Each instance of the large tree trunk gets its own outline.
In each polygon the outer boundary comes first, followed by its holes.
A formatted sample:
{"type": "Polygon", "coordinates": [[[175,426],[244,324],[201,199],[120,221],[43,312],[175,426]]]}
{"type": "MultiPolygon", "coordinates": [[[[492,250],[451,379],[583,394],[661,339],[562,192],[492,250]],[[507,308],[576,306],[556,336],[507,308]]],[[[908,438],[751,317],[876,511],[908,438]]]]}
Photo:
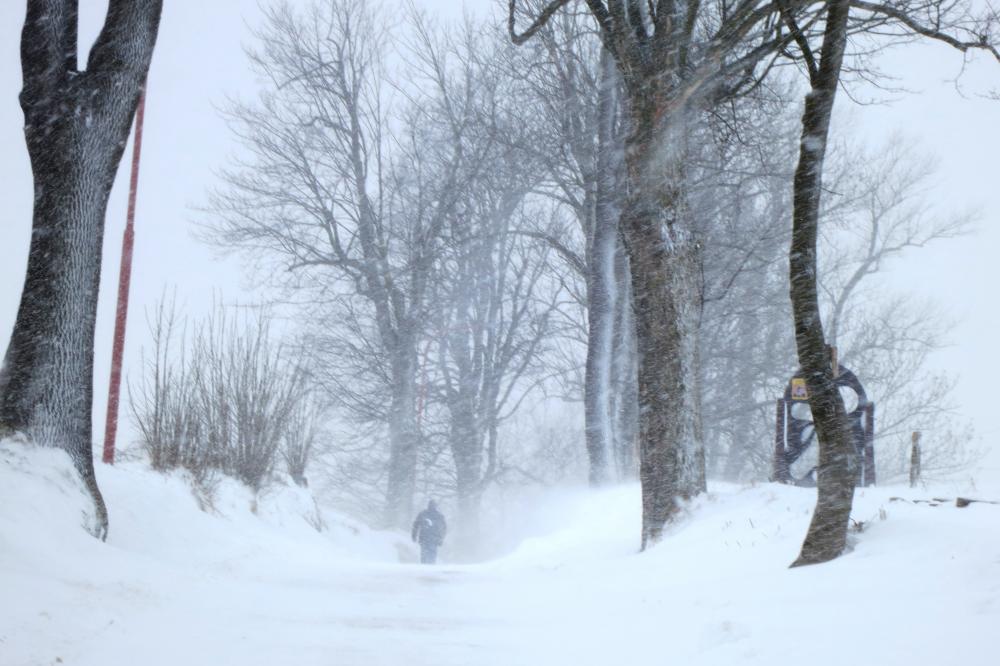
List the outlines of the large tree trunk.
{"type": "Polygon", "coordinates": [[[638,362],[637,379],[639,414],[639,469],[643,506],[642,549],[654,544],[661,538],[664,527],[679,511],[679,502],[706,490],[705,463],[701,407],[700,368],[700,328],[703,305],[702,298],[701,248],[692,228],[686,199],[685,166],[688,130],[683,103],[672,112],[665,112],[671,106],[657,81],[630,95],[630,124],[625,146],[628,198],[619,223],[630,266],[638,362]]]}
{"type": "Polygon", "coordinates": [[[103,31],[92,49],[87,71],[77,72],[77,3],[73,0],[29,0],[21,45],[24,85],[20,99],[25,118],[24,130],[34,179],[33,227],[26,276],[14,329],[0,372],[0,423],[13,430],[23,432],[38,443],[62,448],[69,453],[94,499],[97,518],[92,532],[104,539],[107,532],[107,514],[94,474],[91,437],[94,330],[98,297],[105,210],[151,57],[159,21],[161,1],[111,0],[103,31]]]}
{"type": "MultiPolygon", "coordinates": [[[[652,178],[645,163],[642,170],[628,170],[638,176],[622,216],[621,224],[630,262],[635,315],[638,370],[640,478],[643,501],[642,547],[650,546],[660,539],[664,526],[679,511],[678,500],[690,498],[705,489],[699,377],[699,331],[701,312],[700,246],[687,226],[682,179],[683,151],[678,149],[673,163],[665,164],[658,158],[652,161],[660,178],[652,178]]],[[[640,144],[644,150],[660,153],[651,143],[640,144]]]]}
{"type": "Polygon", "coordinates": [[[800,554],[793,566],[824,562],[837,557],[844,551],[854,491],[854,452],[849,437],[843,401],[836,387],[830,351],[825,343],[817,292],[817,240],[823,166],[832,112],[846,44],[849,3],[845,0],[834,0],[829,3],[820,66],[814,76],[812,89],[805,99],[799,162],[794,179],[793,231],[790,252],[790,288],[799,361],[806,379],[819,448],[817,505],[800,554]]]}

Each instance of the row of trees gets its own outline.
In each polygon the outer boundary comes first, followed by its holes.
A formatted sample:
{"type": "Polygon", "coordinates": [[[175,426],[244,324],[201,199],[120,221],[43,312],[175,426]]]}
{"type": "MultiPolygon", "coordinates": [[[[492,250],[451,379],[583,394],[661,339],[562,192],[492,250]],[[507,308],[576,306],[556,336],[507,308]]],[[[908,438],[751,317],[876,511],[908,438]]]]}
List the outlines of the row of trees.
{"type": "Polygon", "coordinates": [[[539,181],[533,159],[524,149],[532,128],[519,120],[504,47],[495,40],[485,48],[473,29],[449,37],[415,14],[406,38],[385,32],[386,17],[364,3],[318,3],[303,11],[283,3],[269,9],[251,62],[268,84],[256,102],[232,104],[228,116],[247,153],[244,161],[224,174],[225,185],[212,197],[208,234],[220,247],[244,249],[267,267],[266,283],[294,306],[301,329],[301,349],[323,394],[377,446],[343,453],[336,465],[345,493],[367,495],[374,483],[384,492],[383,525],[400,527],[410,521],[418,482],[457,497],[459,535],[473,543],[482,491],[503,471],[498,452],[498,429],[544,372],[537,362],[557,325],[555,316],[566,288],[547,262],[548,248],[532,239],[538,210],[532,193],[539,181]],[[405,59],[404,74],[388,72],[390,56],[405,59]]]}
{"type": "MultiPolygon", "coordinates": [[[[313,355],[324,393],[372,437],[385,425],[386,453],[366,445],[341,456],[339,489],[360,488],[370,504],[372,484],[383,484],[387,526],[406,522],[415,491],[455,494],[465,535],[473,541],[479,501],[488,484],[515,470],[498,451],[499,425],[531,390],[540,387],[583,398],[590,481],[595,485],[638,473],[644,489],[644,543],[655,540],[681,500],[703,490],[707,471],[764,476],[771,402],[793,368],[784,256],[796,203],[789,189],[798,150],[787,109],[797,89],[773,71],[805,45],[790,26],[822,24],[822,15],[748,7],[684,27],[645,7],[620,16],[561,2],[523,7],[530,26],[522,35],[513,28],[523,9],[510,4],[510,35],[527,46],[515,50],[490,28],[468,24],[448,36],[417,13],[397,33],[385,33],[376,6],[332,2],[299,11],[282,4],[268,13],[252,63],[269,84],[256,102],[232,105],[229,117],[249,156],[226,174],[226,185],[214,196],[211,238],[224,248],[241,247],[268,268],[268,283],[303,308],[305,353],[313,355]]],[[[857,159],[845,154],[824,214],[847,235],[868,227],[868,237],[859,248],[834,242],[822,280],[844,358],[866,361],[865,350],[891,349],[913,361],[872,360],[898,372],[875,381],[875,395],[891,397],[916,377],[939,329],[929,328],[907,349],[904,318],[893,327],[873,326],[882,313],[859,311],[858,288],[885,260],[904,249],[962,231],[961,219],[921,227],[905,208],[921,182],[890,159],[861,174],[848,167],[857,159]],[[852,336],[850,316],[870,337],[852,336]]],[[[908,397],[889,413],[898,427],[906,413],[940,407],[940,391],[908,397]]]]}
{"type": "MultiPolygon", "coordinates": [[[[853,490],[840,395],[833,390],[828,341],[884,369],[884,395],[900,396],[934,344],[933,326],[907,351],[900,329],[879,324],[890,313],[899,323],[907,305],[885,301],[881,311],[854,307],[868,276],[901,250],[962,231],[962,220],[918,227],[906,207],[921,179],[890,164],[865,175],[843,158],[842,196],[821,200],[832,106],[851,37],[928,35],[962,50],[990,50],[995,16],[974,17],[965,5],[927,0],[888,4],[841,0],[813,3],[560,0],[506,4],[507,34],[469,23],[449,34],[414,12],[403,27],[393,29],[375,4],[328,0],[299,9],[282,2],[268,10],[251,61],[265,84],[255,101],[232,103],[228,117],[245,150],[210,201],[206,236],[224,248],[245,251],[301,324],[291,358],[271,348],[265,325],[240,333],[219,322],[195,334],[179,364],[162,348],[133,404],[149,453],[158,466],[217,467],[259,487],[282,447],[292,459],[315,430],[309,416],[333,406],[365,443],[336,452],[333,482],[353,498],[381,503],[384,525],[407,522],[417,490],[455,495],[462,538],[473,544],[482,493],[507,476],[542,477],[511,462],[501,446],[502,426],[536,390],[582,397],[589,476],[594,485],[637,473],[643,487],[643,546],[656,541],[683,499],[703,491],[709,469],[735,477],[754,470],[761,446],[756,418],[784,380],[793,343],[807,377],[820,442],[818,511],[799,562],[823,561],[842,551],[853,490]],[[806,71],[809,87],[799,141],[787,131],[791,71],[806,71]],[[823,232],[837,237],[821,274],[817,267],[820,217],[833,221],[823,232]],[[791,302],[784,301],[784,247],[790,242],[791,302]],[[307,383],[320,405],[302,398],[307,383]],[[861,234],[856,249],[842,238],[861,234]]],[[[155,38],[160,3],[110,3],[107,23],[83,73],[75,65],[75,3],[30,1],[24,39],[26,131],[36,178],[35,229],[23,302],[0,378],[0,424],[71,452],[95,497],[100,534],[108,528],[90,457],[91,362],[103,211],[155,38]]],[[[894,419],[938,405],[934,393],[902,397],[894,419]]]]}
{"type": "MultiPolygon", "coordinates": [[[[800,64],[809,78],[793,186],[791,248],[789,255],[792,309],[799,363],[806,377],[819,443],[819,501],[798,564],[814,563],[835,557],[843,550],[853,495],[853,461],[842,398],[837,390],[819,302],[817,253],[824,163],[835,95],[840,83],[849,36],[877,33],[906,38],[916,34],[938,39],[964,51],[981,48],[1000,58],[990,39],[997,15],[973,16],[968,5],[923,1],[886,4],[837,0],[821,3],[787,3],[749,0],[732,4],[586,0],[585,5],[596,22],[602,45],[616,63],[622,82],[627,120],[625,147],[626,204],[618,223],[630,261],[639,357],[640,459],[644,507],[643,544],[658,538],[664,525],[677,510],[677,500],[699,491],[704,485],[704,451],[699,343],[705,302],[701,279],[708,243],[692,207],[692,155],[701,118],[721,115],[726,108],[767,85],[778,65],[787,60],[800,64]]],[[[516,44],[527,41],[551,22],[557,13],[578,7],[572,0],[551,0],[528,10],[529,22],[525,32],[517,33],[518,2],[509,1],[509,35],[516,44]]]]}

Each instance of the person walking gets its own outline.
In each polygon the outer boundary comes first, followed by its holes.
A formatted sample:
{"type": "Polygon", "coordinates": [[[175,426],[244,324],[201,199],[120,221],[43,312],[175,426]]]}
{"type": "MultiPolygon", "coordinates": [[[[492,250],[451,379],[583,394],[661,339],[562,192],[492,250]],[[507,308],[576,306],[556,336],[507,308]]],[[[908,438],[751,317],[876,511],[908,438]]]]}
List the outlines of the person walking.
{"type": "Polygon", "coordinates": [[[411,536],[413,542],[419,542],[421,549],[421,564],[434,564],[437,556],[437,551],[443,542],[447,529],[446,521],[443,515],[438,509],[435,500],[430,500],[426,509],[420,512],[414,521],[411,536]]]}

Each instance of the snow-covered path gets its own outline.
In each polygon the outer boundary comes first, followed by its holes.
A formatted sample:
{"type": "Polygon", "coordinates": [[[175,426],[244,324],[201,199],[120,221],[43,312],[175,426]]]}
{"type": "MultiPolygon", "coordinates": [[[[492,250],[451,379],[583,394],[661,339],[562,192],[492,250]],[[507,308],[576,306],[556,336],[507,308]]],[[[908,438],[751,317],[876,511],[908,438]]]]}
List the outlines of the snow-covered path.
{"type": "Polygon", "coordinates": [[[938,507],[888,500],[909,490],[881,488],[860,493],[856,516],[868,522],[852,554],[822,567],[787,570],[803,533],[812,501],[809,491],[768,485],[755,488],[719,487],[696,504],[660,547],[640,556],[635,551],[637,489],[625,487],[567,501],[565,529],[528,541],[505,559],[477,565],[425,567],[388,562],[395,546],[384,536],[336,523],[320,535],[300,518],[309,507],[281,497],[251,513],[239,491],[223,491],[214,515],[200,511],[183,482],[130,467],[100,470],[116,531],[107,545],[80,533],[71,477],[50,452],[23,453],[0,444],[0,665],[45,665],[356,665],[711,664],[996,665],[994,634],[1000,622],[1000,506],[938,507]]]}
{"type": "Polygon", "coordinates": [[[41,604],[8,639],[34,645],[18,660],[1,663],[52,664],[58,658],[67,664],[290,664],[419,664],[518,663],[502,639],[512,633],[501,617],[484,617],[468,593],[476,587],[464,585],[459,574],[442,571],[420,573],[407,566],[381,570],[372,567],[349,566],[332,569],[283,571],[270,576],[239,576],[196,579],[173,577],[141,588],[134,584],[76,585],[53,592],[46,604],[41,604]],[[50,605],[52,597],[60,600],[57,606],[50,605]]]}

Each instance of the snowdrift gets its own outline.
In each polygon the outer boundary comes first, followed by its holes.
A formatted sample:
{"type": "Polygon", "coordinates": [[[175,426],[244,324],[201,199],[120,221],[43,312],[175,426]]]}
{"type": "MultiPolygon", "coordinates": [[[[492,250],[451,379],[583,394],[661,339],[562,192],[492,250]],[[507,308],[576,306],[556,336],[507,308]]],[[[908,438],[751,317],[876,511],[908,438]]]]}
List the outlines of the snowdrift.
{"type": "Polygon", "coordinates": [[[0,442],[0,665],[129,665],[432,664],[579,665],[612,663],[818,665],[998,664],[992,633],[1000,626],[1000,506],[915,503],[911,500],[954,495],[953,489],[874,488],[858,492],[851,553],[827,565],[790,570],[810,516],[815,491],[768,484],[751,488],[720,485],[690,504],[660,546],[638,554],[639,496],[637,487],[555,493],[538,505],[532,529],[550,525],[501,559],[477,565],[423,567],[398,561],[407,547],[397,535],[373,532],[333,511],[319,513],[309,494],[291,487],[257,498],[232,482],[221,483],[211,507],[201,506],[184,477],[159,475],[136,465],[97,468],[112,520],[109,542],[100,544],[82,529],[89,503],[64,453],[0,442]]]}
{"type": "Polygon", "coordinates": [[[913,490],[901,487],[859,489],[856,495],[850,553],[825,565],[790,570],[811,517],[816,490],[769,484],[749,488],[711,483],[710,492],[686,507],[686,517],[673,526],[661,543],[642,555],[634,552],[640,522],[638,489],[631,487],[597,493],[583,500],[577,515],[585,520],[545,538],[529,540],[511,556],[489,566],[511,575],[516,569],[529,590],[544,590],[559,601],[526,599],[522,609],[534,646],[548,646],[529,663],[646,663],[655,654],[663,664],[872,665],[912,666],[930,664],[994,665],[1000,662],[990,637],[1000,625],[1000,506],[980,503],[957,509],[953,501],[924,503],[925,497],[955,497],[952,488],[913,490]],[[550,615],[553,606],[566,610],[566,616],[550,615]]]}

